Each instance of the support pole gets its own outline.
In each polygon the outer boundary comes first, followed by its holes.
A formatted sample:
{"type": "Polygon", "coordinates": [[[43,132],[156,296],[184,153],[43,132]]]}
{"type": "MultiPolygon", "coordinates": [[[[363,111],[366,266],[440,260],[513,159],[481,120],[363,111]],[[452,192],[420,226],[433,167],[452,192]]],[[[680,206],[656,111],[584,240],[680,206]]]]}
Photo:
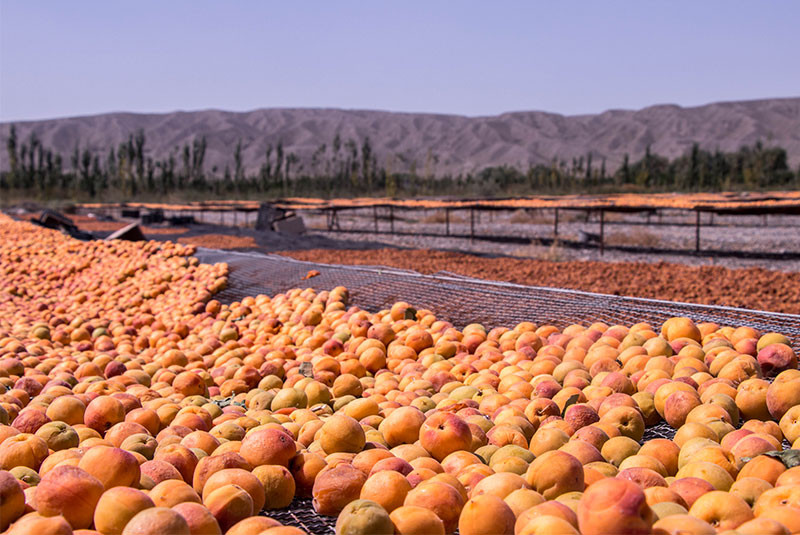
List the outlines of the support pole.
{"type": "Polygon", "coordinates": [[[374,230],[377,234],[378,230],[378,221],[377,206],[373,206],[373,212],[374,226],[374,230]]]}
{"type": "Polygon", "coordinates": [[[445,208],[445,220],[446,232],[446,236],[450,236],[450,210],[449,208],[445,208]]]}
{"type": "Polygon", "coordinates": [[[471,243],[474,239],[474,225],[475,221],[474,214],[474,208],[470,206],[470,237],[471,243]]]}
{"type": "Polygon", "coordinates": [[[389,211],[390,217],[390,230],[393,235],[394,233],[394,207],[390,205],[390,213],[389,211]]]}
{"type": "Polygon", "coordinates": [[[558,238],[559,215],[559,209],[555,207],[554,214],[554,238],[558,238]]]}
{"type": "Polygon", "coordinates": [[[604,210],[600,210],[600,251],[601,257],[604,253],[604,210]]]}
{"type": "Polygon", "coordinates": [[[700,253],[700,232],[701,212],[696,210],[695,235],[695,249],[696,253],[700,253]]]}

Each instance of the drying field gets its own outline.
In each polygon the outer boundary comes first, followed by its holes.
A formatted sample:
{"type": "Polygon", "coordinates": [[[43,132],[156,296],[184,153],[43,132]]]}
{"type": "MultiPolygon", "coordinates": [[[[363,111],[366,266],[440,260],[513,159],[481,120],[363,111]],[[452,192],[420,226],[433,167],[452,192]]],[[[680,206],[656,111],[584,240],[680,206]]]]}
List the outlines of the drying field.
{"type": "Polygon", "coordinates": [[[361,310],[344,288],[290,290],[275,296],[258,295],[225,305],[214,297],[228,285],[228,265],[198,263],[192,246],[165,242],[83,242],[0,215],[0,442],[0,529],[12,534],[178,534],[285,535],[334,532],[351,535],[384,534],[538,535],[563,534],[784,534],[800,532],[800,465],[795,447],[800,447],[800,372],[792,341],[781,333],[674,318],[662,324],[610,325],[587,321],[561,328],[525,322],[512,326],[470,324],[459,331],[445,318],[401,301],[384,310],[361,310]],[[658,427],[664,438],[651,438],[658,427]]]}
{"type": "Polygon", "coordinates": [[[444,251],[386,249],[351,251],[318,249],[320,250],[286,251],[279,253],[299,260],[329,263],[367,265],[383,265],[413,270],[428,274],[446,271],[483,279],[504,281],[527,285],[569,288],[606,294],[641,297],[705,304],[721,305],[794,314],[800,314],[800,273],[777,272],[761,268],[732,269],[719,266],[689,266],[667,263],[578,261],[560,262],[502,257],[494,258],[444,251]]]}

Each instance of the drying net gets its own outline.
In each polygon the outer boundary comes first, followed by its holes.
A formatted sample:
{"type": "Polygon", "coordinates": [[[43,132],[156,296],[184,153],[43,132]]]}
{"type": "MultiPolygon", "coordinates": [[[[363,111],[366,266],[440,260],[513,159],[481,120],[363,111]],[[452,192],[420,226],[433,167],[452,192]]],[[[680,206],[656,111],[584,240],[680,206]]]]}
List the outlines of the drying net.
{"type": "Polygon", "coordinates": [[[199,248],[196,255],[203,263],[226,262],[230,265],[229,286],[216,298],[228,303],[259,294],[273,295],[294,288],[332,289],[337,286],[347,286],[353,304],[372,312],[389,307],[396,301],[405,301],[418,308],[428,309],[460,328],[470,323],[481,323],[489,327],[501,326],[512,327],[523,320],[563,327],[574,323],[587,325],[597,321],[613,324],[631,325],[640,322],[647,322],[657,328],[667,319],[677,316],[687,316],[698,322],[714,322],[721,325],[749,326],[764,332],[777,331],[789,336],[795,343],[795,350],[800,350],[800,316],[729,307],[704,305],[600,294],[566,289],[530,286],[471,278],[447,272],[425,275],[416,272],[377,266],[347,266],[298,261],[287,257],[255,253],[222,251],[199,248]],[[317,270],[320,275],[304,280],[304,276],[311,270],[317,270]]]}
{"type": "MultiPolygon", "coordinates": [[[[697,322],[713,322],[725,326],[749,326],[764,332],[781,332],[792,340],[795,351],[800,351],[800,316],[737,308],[608,295],[566,289],[530,286],[471,278],[448,272],[425,275],[416,272],[378,266],[350,266],[304,262],[281,256],[246,252],[233,252],[198,248],[196,258],[205,263],[227,262],[230,269],[228,287],[215,297],[226,304],[260,294],[272,295],[296,288],[313,288],[319,290],[329,290],[337,286],[346,286],[350,292],[351,303],[372,312],[388,308],[397,301],[405,301],[418,308],[425,308],[460,328],[472,323],[480,323],[490,328],[498,326],[512,327],[521,321],[530,321],[539,325],[551,324],[561,328],[571,324],[589,325],[594,322],[628,325],[645,321],[657,329],[668,318],[685,315],[697,322]],[[303,279],[312,269],[320,274],[308,279],[303,279]]],[[[288,509],[263,513],[286,524],[299,527],[310,533],[334,533],[335,518],[316,515],[308,498],[296,498],[288,509]]],[[[673,438],[675,430],[664,422],[646,429],[643,441],[659,438],[673,438]]]]}

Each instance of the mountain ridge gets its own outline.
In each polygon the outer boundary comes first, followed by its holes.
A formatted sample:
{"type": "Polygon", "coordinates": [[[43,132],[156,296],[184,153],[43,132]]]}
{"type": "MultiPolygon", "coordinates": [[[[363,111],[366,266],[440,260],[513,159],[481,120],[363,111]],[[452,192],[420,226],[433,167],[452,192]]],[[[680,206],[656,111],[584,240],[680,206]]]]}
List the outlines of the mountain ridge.
{"type": "MultiPolygon", "coordinates": [[[[707,150],[734,151],[760,141],[766,145],[786,148],[793,169],[800,163],[800,97],[720,102],[685,108],[674,104],[657,104],[637,110],[612,109],[596,114],[566,115],[540,111],[511,111],[496,115],[477,116],[330,108],[264,108],[242,112],[215,109],[161,113],[118,112],[43,120],[0,123],[0,141],[5,144],[11,124],[15,124],[19,140],[24,142],[33,131],[44,145],[66,156],[78,145],[102,156],[140,128],[146,133],[146,154],[156,159],[166,158],[173,149],[179,162],[181,146],[204,134],[208,142],[205,166],[210,172],[215,166],[219,175],[226,165],[232,167],[234,146],[241,139],[243,164],[248,173],[255,173],[264,162],[266,149],[282,141],[285,153],[296,153],[304,172],[312,172],[312,154],[324,143],[331,158],[330,144],[338,131],[343,143],[352,138],[359,146],[368,136],[380,166],[387,165],[397,172],[413,168],[437,176],[473,173],[490,166],[509,165],[524,169],[531,165],[550,163],[554,157],[568,162],[591,152],[596,166],[604,159],[610,172],[618,168],[627,153],[632,160],[640,158],[649,145],[652,152],[671,158],[685,154],[695,142],[707,150]]],[[[7,156],[1,148],[0,167],[7,168],[7,156]]]]}

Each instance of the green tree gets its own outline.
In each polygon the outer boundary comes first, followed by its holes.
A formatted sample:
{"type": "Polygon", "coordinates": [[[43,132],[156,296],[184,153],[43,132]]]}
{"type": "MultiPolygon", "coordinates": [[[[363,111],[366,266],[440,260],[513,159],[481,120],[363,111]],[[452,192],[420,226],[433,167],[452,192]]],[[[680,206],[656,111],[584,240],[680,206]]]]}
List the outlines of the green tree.
{"type": "Polygon", "coordinates": [[[234,155],[234,183],[237,188],[241,187],[245,179],[242,155],[242,142],[240,138],[235,146],[234,155]]]}
{"type": "Polygon", "coordinates": [[[10,128],[9,136],[6,143],[9,161],[10,173],[9,181],[10,187],[19,187],[20,182],[19,177],[18,139],[15,125],[11,123],[10,128]]]}
{"type": "Polygon", "coordinates": [[[369,136],[366,136],[362,143],[361,150],[361,156],[362,160],[361,167],[363,182],[366,186],[367,192],[373,192],[374,170],[372,166],[374,156],[369,136]]]}

